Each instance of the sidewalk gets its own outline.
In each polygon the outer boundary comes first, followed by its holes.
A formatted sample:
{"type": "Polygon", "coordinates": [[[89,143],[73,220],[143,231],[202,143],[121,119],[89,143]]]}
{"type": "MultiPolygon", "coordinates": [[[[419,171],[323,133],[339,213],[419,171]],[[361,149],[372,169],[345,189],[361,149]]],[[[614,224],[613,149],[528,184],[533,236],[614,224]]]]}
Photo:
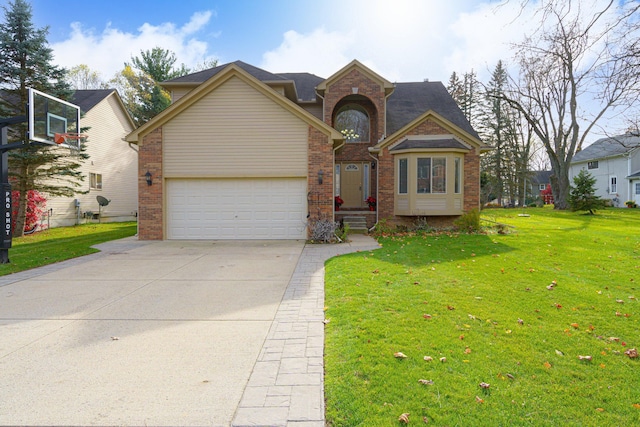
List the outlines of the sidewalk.
{"type": "Polygon", "coordinates": [[[357,234],[350,236],[350,243],[331,245],[306,245],[299,260],[249,380],[234,418],[233,427],[261,426],[268,427],[324,427],[324,387],[323,364],[324,330],[324,262],[335,256],[360,251],[366,251],[379,248],[378,243],[371,237],[357,234]]]}

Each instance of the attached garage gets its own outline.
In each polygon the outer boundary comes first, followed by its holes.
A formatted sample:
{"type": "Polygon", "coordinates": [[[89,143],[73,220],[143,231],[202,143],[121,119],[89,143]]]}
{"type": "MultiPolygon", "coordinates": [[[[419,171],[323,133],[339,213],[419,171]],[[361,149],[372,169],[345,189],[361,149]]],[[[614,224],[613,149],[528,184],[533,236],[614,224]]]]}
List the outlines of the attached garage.
{"type": "Polygon", "coordinates": [[[265,178],[263,179],[167,179],[167,239],[306,239],[306,178],[265,178]]]}

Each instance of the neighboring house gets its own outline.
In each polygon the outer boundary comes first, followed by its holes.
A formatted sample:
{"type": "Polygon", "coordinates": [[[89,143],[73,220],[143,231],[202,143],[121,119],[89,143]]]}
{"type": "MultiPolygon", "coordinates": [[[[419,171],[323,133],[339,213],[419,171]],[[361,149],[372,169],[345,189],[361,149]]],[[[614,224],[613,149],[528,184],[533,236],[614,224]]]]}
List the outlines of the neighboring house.
{"type": "Polygon", "coordinates": [[[573,184],[573,178],[582,170],[587,170],[596,180],[596,195],[611,201],[613,206],[624,207],[624,203],[629,200],[634,200],[640,204],[640,137],[628,134],[600,139],[574,155],[571,165],[569,176],[573,184]]]}
{"type": "Polygon", "coordinates": [[[144,240],[165,239],[307,239],[310,228],[319,220],[335,221],[359,216],[370,227],[383,218],[390,225],[411,224],[423,216],[431,226],[449,225],[463,213],[480,207],[480,153],[490,148],[482,142],[441,82],[392,83],[355,60],[326,79],[307,73],[274,74],[238,61],[164,82],[163,86],[172,93],[173,105],[125,138],[139,145],[139,238],[144,240]],[[375,211],[370,211],[366,199],[376,198],[375,211]],[[345,202],[337,212],[334,203],[336,195],[345,202]]]}
{"type": "Polygon", "coordinates": [[[554,204],[553,195],[549,194],[544,194],[549,187],[550,189],[551,182],[550,178],[553,172],[551,171],[544,170],[542,171],[534,171],[530,172],[531,178],[531,190],[530,192],[533,199],[537,199],[541,200],[545,204],[554,204]]]}
{"type": "Polygon", "coordinates": [[[105,89],[103,90],[77,90],[69,101],[79,106],[82,112],[81,123],[82,128],[88,128],[87,133],[86,151],[89,156],[81,168],[85,179],[80,190],[87,194],[78,194],[73,197],[55,197],[47,199],[47,209],[52,209],[50,219],[52,227],[73,225],[81,222],[97,220],[100,211],[100,221],[134,221],[137,217],[138,190],[137,185],[137,164],[138,158],[137,147],[124,141],[124,137],[135,129],[135,125],[128,114],[116,90],[105,89]],[[111,202],[100,209],[96,196],[102,196],[111,202]]]}

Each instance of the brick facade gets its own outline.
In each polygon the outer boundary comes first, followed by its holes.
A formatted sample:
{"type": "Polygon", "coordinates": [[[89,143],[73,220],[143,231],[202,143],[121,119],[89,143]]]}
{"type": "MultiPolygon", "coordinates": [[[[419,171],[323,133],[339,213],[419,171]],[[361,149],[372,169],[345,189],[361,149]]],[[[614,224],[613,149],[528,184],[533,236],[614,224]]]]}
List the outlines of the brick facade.
{"type": "Polygon", "coordinates": [[[141,240],[161,240],[164,238],[163,229],[163,192],[162,159],[162,129],[160,126],[145,136],[139,144],[138,177],[139,210],[138,227],[138,238],[141,240]],[[147,184],[145,175],[148,170],[151,173],[153,182],[151,186],[147,184]]]}
{"type": "Polygon", "coordinates": [[[333,147],[329,142],[329,138],[326,134],[309,125],[308,144],[308,206],[309,214],[308,223],[310,225],[319,220],[333,220],[334,203],[333,200],[334,173],[333,160],[333,147]],[[322,183],[319,182],[319,176],[321,170],[322,172],[322,183]]]}

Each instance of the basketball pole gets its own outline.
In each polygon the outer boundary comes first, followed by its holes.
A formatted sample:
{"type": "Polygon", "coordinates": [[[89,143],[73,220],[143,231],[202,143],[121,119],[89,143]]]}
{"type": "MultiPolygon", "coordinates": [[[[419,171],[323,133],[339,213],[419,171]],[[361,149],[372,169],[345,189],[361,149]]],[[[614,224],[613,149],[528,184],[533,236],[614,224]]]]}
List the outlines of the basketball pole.
{"type": "Polygon", "coordinates": [[[12,225],[11,221],[12,209],[11,186],[9,182],[8,165],[8,150],[24,147],[22,142],[18,143],[8,144],[8,131],[7,126],[28,121],[26,116],[18,116],[10,118],[0,118],[0,190],[4,198],[0,208],[0,214],[3,218],[2,223],[2,238],[0,238],[0,264],[6,264],[10,263],[9,256],[9,250],[12,244],[12,225]]]}

